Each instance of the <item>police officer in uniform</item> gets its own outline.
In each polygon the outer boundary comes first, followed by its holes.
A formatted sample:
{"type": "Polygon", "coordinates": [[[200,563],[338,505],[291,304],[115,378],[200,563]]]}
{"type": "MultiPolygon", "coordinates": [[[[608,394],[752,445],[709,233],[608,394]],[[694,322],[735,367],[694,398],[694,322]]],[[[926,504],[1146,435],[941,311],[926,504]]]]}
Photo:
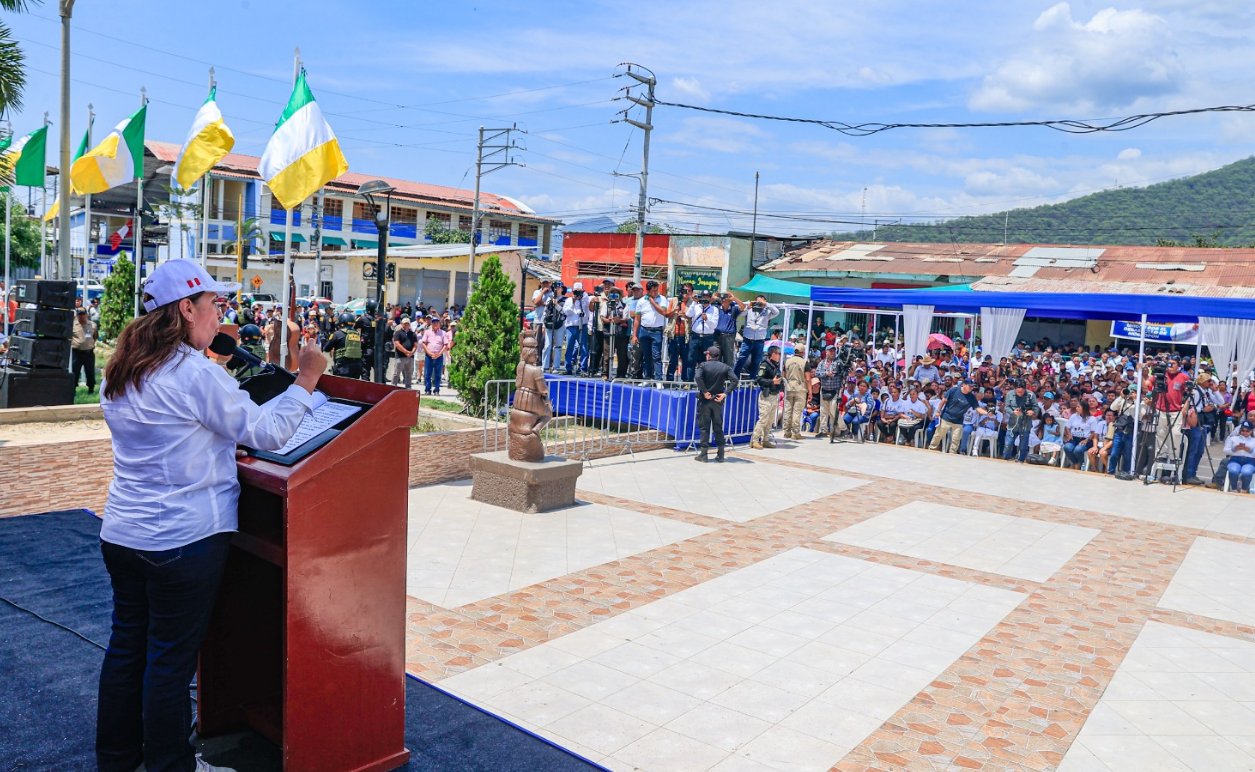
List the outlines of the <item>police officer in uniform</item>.
{"type": "Polygon", "coordinates": [[[364,350],[362,333],[353,314],[343,312],[338,319],[338,328],[323,346],[323,351],[331,354],[333,362],[332,374],[338,376],[359,379],[363,376],[363,360],[364,350]]]}
{"type": "Polygon", "coordinates": [[[716,462],[724,462],[726,442],[723,425],[723,406],[729,386],[734,380],[732,369],[722,359],[721,349],[717,346],[711,346],[705,352],[706,360],[695,369],[695,379],[698,403],[697,412],[697,419],[700,442],[700,453],[695,459],[699,462],[707,462],[712,432],[717,449],[716,462]]]}
{"type": "MultiPolygon", "coordinates": [[[[378,317],[378,308],[375,300],[367,300],[365,304],[364,313],[355,320],[353,327],[359,334],[362,348],[362,379],[371,381],[375,358],[375,347],[376,337],[375,324],[378,317]]],[[[387,363],[385,358],[385,373],[387,369],[387,363]]]]}

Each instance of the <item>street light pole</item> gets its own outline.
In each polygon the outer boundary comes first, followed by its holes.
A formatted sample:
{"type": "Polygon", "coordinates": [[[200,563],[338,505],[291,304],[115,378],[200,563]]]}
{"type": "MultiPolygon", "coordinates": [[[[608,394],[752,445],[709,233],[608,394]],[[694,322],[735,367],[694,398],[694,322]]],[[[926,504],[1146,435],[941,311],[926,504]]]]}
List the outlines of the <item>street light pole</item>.
{"type": "MultiPolygon", "coordinates": [[[[70,137],[70,33],[72,13],[75,0],[60,0],[59,13],[61,20],[61,57],[60,112],[61,118],[59,130],[60,138],[60,162],[59,175],[60,183],[68,180],[71,162],[70,137]]],[[[57,279],[68,280],[71,276],[69,199],[71,188],[68,184],[59,184],[60,190],[66,200],[61,201],[61,210],[58,221],[58,232],[57,279]]]]}
{"type": "Polygon", "coordinates": [[[390,227],[390,199],[395,187],[382,180],[373,180],[362,184],[358,190],[358,194],[364,197],[374,211],[374,219],[378,236],[376,274],[376,292],[374,364],[375,382],[384,383],[386,379],[384,368],[384,355],[386,323],[385,318],[385,284],[387,264],[387,250],[390,227]],[[385,195],[383,208],[377,206],[374,196],[385,195]]]}
{"type": "Polygon", "coordinates": [[[647,185],[650,139],[653,127],[652,122],[652,110],[655,105],[654,92],[656,80],[652,72],[638,65],[629,64],[624,74],[646,87],[646,95],[643,99],[628,91],[626,99],[646,109],[645,122],[640,122],[629,118],[625,109],[623,121],[643,131],[643,152],[642,169],[639,176],[639,197],[637,213],[637,235],[633,271],[633,282],[640,284],[642,276],[642,266],[647,210],[647,185]],[[644,75],[632,70],[633,66],[650,74],[644,75]]]}

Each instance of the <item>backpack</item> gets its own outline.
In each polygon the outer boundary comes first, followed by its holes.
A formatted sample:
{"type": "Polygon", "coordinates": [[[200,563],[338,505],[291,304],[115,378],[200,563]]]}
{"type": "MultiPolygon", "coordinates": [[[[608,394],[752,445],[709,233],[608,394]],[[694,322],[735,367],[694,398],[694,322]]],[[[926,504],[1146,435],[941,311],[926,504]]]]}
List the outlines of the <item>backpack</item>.
{"type": "Polygon", "coordinates": [[[560,300],[556,298],[546,305],[544,317],[544,324],[547,329],[561,329],[564,325],[565,321],[565,317],[560,307],[560,300]]]}

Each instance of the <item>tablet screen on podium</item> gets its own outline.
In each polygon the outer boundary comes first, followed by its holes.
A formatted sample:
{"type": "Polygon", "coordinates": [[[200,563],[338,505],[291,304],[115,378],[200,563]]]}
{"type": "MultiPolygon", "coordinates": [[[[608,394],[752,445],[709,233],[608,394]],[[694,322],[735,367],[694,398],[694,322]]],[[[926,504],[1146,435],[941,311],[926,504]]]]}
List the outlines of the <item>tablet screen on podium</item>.
{"type": "Polygon", "coordinates": [[[331,440],[356,419],[366,409],[362,404],[340,399],[329,399],[322,392],[314,391],[314,409],[304,417],[292,438],[282,447],[275,451],[250,451],[252,456],[286,465],[291,465],[331,440]]]}

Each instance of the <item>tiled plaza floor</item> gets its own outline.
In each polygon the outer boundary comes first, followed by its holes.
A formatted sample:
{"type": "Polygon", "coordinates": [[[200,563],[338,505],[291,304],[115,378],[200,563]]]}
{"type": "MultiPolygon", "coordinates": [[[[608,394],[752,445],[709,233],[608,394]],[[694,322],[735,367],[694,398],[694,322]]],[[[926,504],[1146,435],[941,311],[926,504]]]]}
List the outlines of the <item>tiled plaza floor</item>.
{"type": "Polygon", "coordinates": [[[591,462],[580,481],[581,506],[555,513],[520,515],[471,502],[466,483],[411,491],[407,669],[614,770],[653,772],[764,772],[768,770],[1063,770],[1080,772],[1255,770],[1255,497],[1122,482],[1096,475],[934,454],[914,449],[801,441],[770,451],[739,451],[724,465],[700,465],[669,450],[591,462]]]}

